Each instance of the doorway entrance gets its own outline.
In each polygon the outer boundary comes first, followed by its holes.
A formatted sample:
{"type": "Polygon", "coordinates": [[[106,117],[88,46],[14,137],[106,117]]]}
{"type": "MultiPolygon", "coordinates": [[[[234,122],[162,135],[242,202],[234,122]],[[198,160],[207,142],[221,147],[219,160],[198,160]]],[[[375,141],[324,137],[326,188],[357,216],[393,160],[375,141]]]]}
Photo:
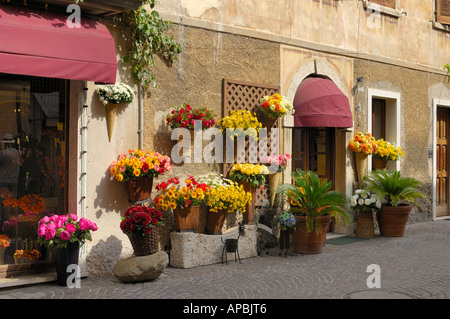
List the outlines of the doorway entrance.
{"type": "Polygon", "coordinates": [[[313,171],[322,181],[326,179],[329,181],[333,182],[334,176],[334,158],[335,128],[323,127],[305,127],[301,128],[293,128],[292,153],[292,171],[296,171],[298,169],[305,171],[313,171]]]}
{"type": "Polygon", "coordinates": [[[448,173],[449,161],[448,151],[449,137],[449,115],[450,113],[449,108],[441,107],[437,107],[436,128],[436,217],[440,217],[449,215],[449,183],[448,179],[449,175],[448,173]]]}

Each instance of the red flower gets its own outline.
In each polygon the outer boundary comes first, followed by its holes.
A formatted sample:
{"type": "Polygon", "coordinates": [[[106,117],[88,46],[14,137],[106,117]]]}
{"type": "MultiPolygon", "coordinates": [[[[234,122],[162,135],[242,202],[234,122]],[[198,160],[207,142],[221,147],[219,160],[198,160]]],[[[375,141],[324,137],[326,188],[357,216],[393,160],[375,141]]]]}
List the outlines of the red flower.
{"type": "Polygon", "coordinates": [[[269,104],[266,100],[261,106],[263,108],[265,108],[269,106],[269,104]]]}

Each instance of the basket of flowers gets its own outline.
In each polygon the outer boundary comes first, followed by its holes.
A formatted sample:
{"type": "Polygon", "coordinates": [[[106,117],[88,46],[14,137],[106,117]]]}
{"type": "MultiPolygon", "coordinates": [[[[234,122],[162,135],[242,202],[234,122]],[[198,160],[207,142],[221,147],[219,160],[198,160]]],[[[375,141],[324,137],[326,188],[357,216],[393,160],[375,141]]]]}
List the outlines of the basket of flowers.
{"type": "Polygon", "coordinates": [[[359,238],[374,238],[374,232],[373,211],[380,209],[382,204],[381,201],[376,194],[370,192],[364,189],[357,189],[354,193],[351,198],[350,204],[352,209],[357,213],[357,221],[356,232],[355,236],[359,238]]]}
{"type": "Polygon", "coordinates": [[[205,107],[194,108],[185,103],[180,106],[174,106],[174,108],[166,118],[166,123],[171,129],[184,128],[193,130],[194,128],[195,121],[200,121],[202,129],[203,130],[213,127],[216,123],[212,112],[205,107]]]}
{"type": "Polygon", "coordinates": [[[285,97],[281,96],[281,95],[277,93],[267,97],[267,95],[260,99],[260,106],[262,110],[266,116],[266,124],[267,128],[271,127],[277,119],[289,114],[292,115],[295,111],[291,103],[288,102],[285,97]]]}
{"type": "Polygon", "coordinates": [[[37,261],[37,260],[41,255],[39,251],[35,249],[31,249],[33,250],[16,250],[13,256],[15,263],[15,264],[34,263],[37,261]]]}
{"type": "Polygon", "coordinates": [[[367,156],[377,152],[378,146],[374,137],[368,132],[364,134],[359,131],[352,139],[349,143],[348,146],[354,153],[355,158],[355,162],[358,176],[359,187],[362,188],[363,179],[367,165],[367,156]]]}
{"type": "Polygon", "coordinates": [[[128,236],[136,256],[143,256],[155,253],[159,251],[159,231],[158,227],[163,224],[162,212],[157,209],[149,207],[145,205],[135,205],[130,207],[126,210],[121,222],[120,225],[121,230],[128,236]]]}
{"type": "Polygon", "coordinates": [[[374,142],[378,145],[377,150],[373,152],[372,156],[374,165],[374,169],[385,169],[387,166],[387,161],[396,161],[404,158],[405,153],[402,147],[394,144],[383,139],[379,139],[374,142]]]}

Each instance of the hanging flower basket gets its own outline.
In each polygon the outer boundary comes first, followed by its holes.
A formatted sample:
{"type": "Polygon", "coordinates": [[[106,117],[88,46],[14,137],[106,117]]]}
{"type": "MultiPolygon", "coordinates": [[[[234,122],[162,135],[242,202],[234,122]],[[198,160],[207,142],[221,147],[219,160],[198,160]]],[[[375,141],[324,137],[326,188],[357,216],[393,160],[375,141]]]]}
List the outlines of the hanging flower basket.
{"type": "Polygon", "coordinates": [[[127,181],[127,186],[129,201],[133,203],[133,202],[137,202],[143,200],[149,199],[151,195],[153,183],[153,177],[144,176],[135,180],[131,180],[127,181]]]}

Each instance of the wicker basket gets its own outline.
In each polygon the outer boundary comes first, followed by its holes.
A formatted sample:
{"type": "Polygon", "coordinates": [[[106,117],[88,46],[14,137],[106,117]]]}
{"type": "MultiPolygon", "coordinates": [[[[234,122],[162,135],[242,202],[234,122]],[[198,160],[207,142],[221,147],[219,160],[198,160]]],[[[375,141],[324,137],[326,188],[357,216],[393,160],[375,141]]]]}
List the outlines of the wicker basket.
{"type": "Polygon", "coordinates": [[[141,256],[150,255],[155,253],[159,251],[159,233],[158,226],[152,228],[152,230],[149,234],[128,236],[129,238],[135,254],[135,256],[141,256]]]}

